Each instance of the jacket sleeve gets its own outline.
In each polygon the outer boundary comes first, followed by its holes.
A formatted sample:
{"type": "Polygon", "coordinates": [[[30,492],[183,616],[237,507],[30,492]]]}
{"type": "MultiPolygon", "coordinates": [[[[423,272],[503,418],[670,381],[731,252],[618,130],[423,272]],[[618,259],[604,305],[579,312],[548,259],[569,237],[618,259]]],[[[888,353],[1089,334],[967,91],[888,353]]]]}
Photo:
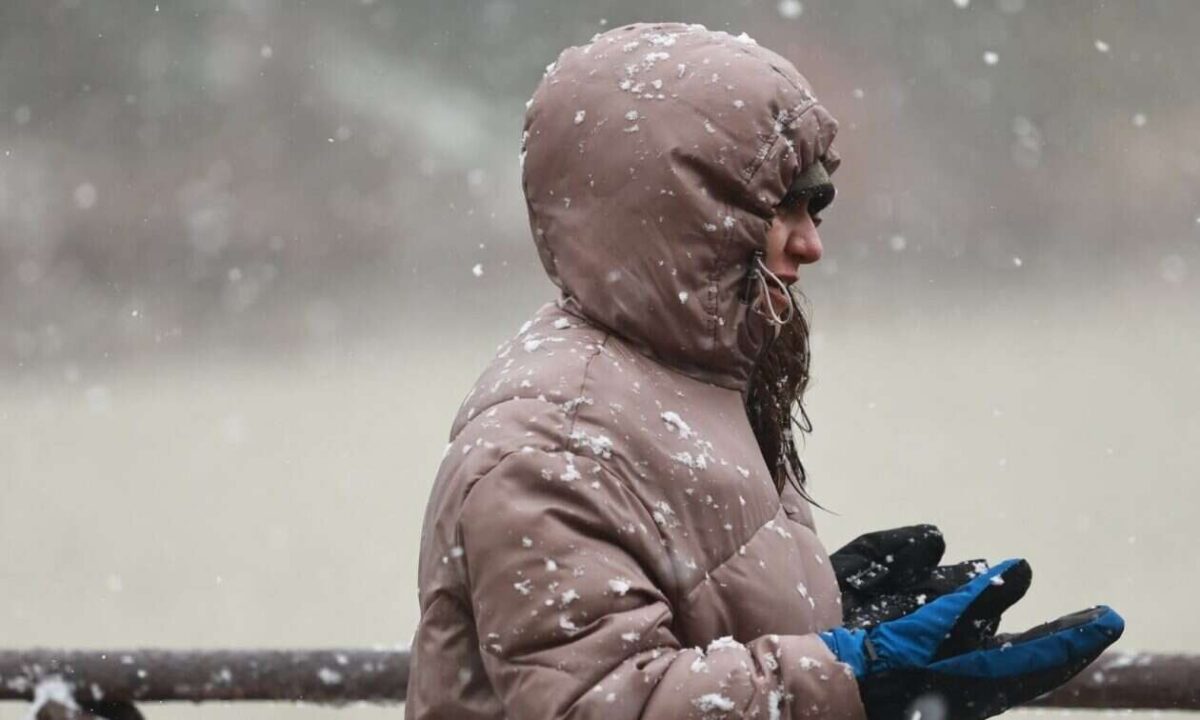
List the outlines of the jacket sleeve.
{"type": "Polygon", "coordinates": [[[475,483],[465,500],[459,526],[463,561],[486,672],[508,716],[522,720],[572,718],[631,720],[642,718],[834,718],[856,720],[865,717],[854,678],[816,635],[761,637],[744,644],[725,637],[704,648],[683,648],[673,631],[674,610],[670,599],[671,553],[652,512],[622,483],[589,458],[537,451],[511,454],[475,483]]]}

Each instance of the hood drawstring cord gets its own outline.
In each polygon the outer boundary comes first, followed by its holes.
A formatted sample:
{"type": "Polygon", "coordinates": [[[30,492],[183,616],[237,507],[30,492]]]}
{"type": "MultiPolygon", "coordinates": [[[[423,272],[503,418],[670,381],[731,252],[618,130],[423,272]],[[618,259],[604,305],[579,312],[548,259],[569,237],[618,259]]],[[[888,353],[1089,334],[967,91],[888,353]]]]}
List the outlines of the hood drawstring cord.
{"type": "Polygon", "coordinates": [[[747,274],[741,300],[745,304],[755,303],[751,309],[767,319],[772,329],[772,340],[777,339],[785,325],[792,320],[797,310],[794,299],[787,287],[777,276],[768,269],[763,261],[764,254],[762,250],[755,250],[750,270],[747,274]],[[786,317],[781,317],[776,311],[769,295],[769,282],[775,283],[789,301],[786,317]],[[766,313],[759,307],[759,303],[766,303],[766,313]],[[756,299],[754,289],[759,291],[756,299]]]}
{"type": "Polygon", "coordinates": [[[768,312],[767,316],[778,329],[792,320],[796,312],[795,301],[786,284],[772,272],[766,266],[762,259],[763,255],[761,251],[757,251],[754,258],[756,266],[753,272],[757,274],[761,292],[761,297],[766,306],[768,312]],[[779,289],[788,302],[788,306],[785,317],[781,317],[776,311],[768,293],[768,282],[773,282],[779,289]]]}
{"type": "Polygon", "coordinates": [[[750,304],[754,299],[754,292],[761,274],[758,268],[758,264],[763,254],[763,250],[755,250],[753,258],[750,264],[750,269],[745,278],[740,300],[745,304],[750,304]]]}

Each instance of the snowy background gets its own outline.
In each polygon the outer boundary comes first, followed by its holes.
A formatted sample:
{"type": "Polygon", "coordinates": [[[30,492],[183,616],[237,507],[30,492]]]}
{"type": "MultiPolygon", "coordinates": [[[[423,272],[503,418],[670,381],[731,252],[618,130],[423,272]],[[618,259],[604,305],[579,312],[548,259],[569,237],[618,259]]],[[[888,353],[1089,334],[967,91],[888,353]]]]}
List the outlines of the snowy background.
{"type": "MultiPolygon", "coordinates": [[[[0,9],[0,647],[404,646],[416,623],[415,557],[424,505],[457,404],[493,352],[551,292],[529,240],[516,157],[525,100],[560,49],[632,20],[679,19],[748,34],[794,61],[842,124],[838,200],[824,215],[825,259],[802,274],[816,333],[808,461],[816,497],[839,514],[816,518],[830,549],[866,530],[927,520],[943,526],[953,558],[1028,556],[1035,585],[1006,627],[1019,628],[1101,601],[1127,615],[1127,650],[1194,651],[1200,640],[1194,613],[1200,437],[1200,66],[1200,6],[1192,2],[969,0],[537,1],[5,0],[0,9]]],[[[398,709],[148,708],[154,717],[383,717],[398,709]]],[[[21,718],[24,707],[5,705],[0,718],[21,718]]]]}

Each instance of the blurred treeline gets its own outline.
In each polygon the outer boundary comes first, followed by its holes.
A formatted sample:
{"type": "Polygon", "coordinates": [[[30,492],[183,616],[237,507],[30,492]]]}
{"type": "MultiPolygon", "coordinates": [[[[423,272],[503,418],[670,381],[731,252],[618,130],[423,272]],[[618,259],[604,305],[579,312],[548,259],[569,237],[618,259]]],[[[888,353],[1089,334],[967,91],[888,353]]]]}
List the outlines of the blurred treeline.
{"type": "Polygon", "coordinates": [[[794,61],[842,123],[839,199],[825,216],[826,260],[805,278],[807,290],[842,303],[985,302],[993,293],[1125,293],[1200,295],[1200,5],[1189,0],[1126,2],[1087,0],[815,0],[637,1],[390,0],[7,0],[0,4],[0,371],[64,370],[153,354],[176,355],[214,348],[267,352],[377,333],[404,334],[411,323],[435,326],[551,296],[529,241],[519,183],[518,142],[525,102],[557,51],[616,25],[638,20],[679,19],[748,34],[794,61]]]}

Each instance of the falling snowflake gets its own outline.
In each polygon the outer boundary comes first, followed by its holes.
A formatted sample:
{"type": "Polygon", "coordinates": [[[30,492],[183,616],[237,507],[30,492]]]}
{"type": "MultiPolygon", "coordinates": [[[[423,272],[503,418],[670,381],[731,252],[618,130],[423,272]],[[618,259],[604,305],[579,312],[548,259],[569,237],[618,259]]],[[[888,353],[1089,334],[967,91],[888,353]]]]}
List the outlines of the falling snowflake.
{"type": "Polygon", "coordinates": [[[74,198],[77,208],[85,210],[90,209],[96,204],[97,198],[97,191],[94,185],[86,182],[76,187],[74,194],[74,198]]]}
{"type": "Polygon", "coordinates": [[[803,4],[798,0],[780,0],[777,7],[779,14],[786,19],[795,19],[800,17],[803,12],[803,4]]]}

